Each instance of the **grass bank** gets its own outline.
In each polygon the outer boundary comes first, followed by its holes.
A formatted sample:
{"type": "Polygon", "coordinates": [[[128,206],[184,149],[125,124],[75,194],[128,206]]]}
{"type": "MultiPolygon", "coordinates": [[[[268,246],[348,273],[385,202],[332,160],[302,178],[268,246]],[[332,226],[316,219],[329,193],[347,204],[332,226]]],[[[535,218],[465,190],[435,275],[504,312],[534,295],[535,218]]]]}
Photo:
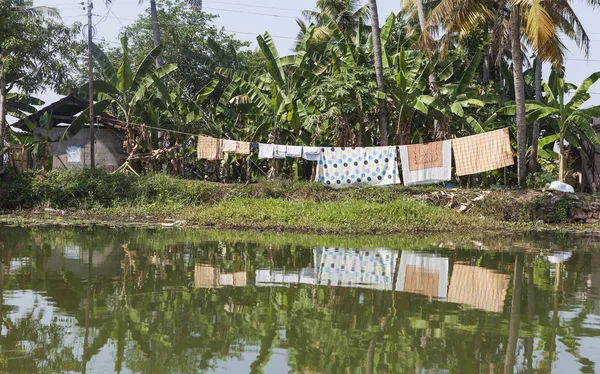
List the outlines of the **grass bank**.
{"type": "Polygon", "coordinates": [[[86,170],[71,170],[46,172],[6,173],[0,176],[0,211],[4,212],[1,221],[31,223],[42,221],[68,222],[73,221],[164,225],[274,230],[319,233],[356,234],[383,234],[409,232],[465,232],[502,229],[510,226],[527,227],[544,223],[577,221],[575,213],[593,220],[598,205],[594,196],[551,196],[539,191],[508,191],[488,193],[476,190],[454,191],[441,190],[439,186],[419,187],[360,188],[335,191],[313,182],[267,181],[247,185],[235,184],[223,184],[174,178],[159,174],[148,174],[140,177],[86,170]]]}

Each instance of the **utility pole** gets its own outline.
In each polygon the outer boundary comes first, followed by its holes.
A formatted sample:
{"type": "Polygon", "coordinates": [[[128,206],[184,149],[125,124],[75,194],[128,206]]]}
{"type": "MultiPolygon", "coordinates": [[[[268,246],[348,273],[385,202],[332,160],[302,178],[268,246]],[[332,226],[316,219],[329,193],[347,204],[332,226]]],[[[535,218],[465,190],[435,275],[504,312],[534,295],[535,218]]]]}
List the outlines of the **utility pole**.
{"type": "Polygon", "coordinates": [[[94,128],[94,100],[93,77],[93,67],[92,44],[93,36],[92,13],[93,5],[92,0],[88,0],[87,12],[88,20],[88,68],[89,90],[89,110],[90,128],[89,133],[90,139],[90,169],[95,169],[95,156],[94,133],[93,126],[94,128]]]}

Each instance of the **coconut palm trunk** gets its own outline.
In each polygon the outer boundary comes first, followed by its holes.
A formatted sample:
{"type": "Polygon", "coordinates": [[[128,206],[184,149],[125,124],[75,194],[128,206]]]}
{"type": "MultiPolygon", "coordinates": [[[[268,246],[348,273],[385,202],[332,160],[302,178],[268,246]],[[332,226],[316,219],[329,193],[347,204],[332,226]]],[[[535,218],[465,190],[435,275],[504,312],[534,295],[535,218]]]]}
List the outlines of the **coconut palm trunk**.
{"type": "MultiPolygon", "coordinates": [[[[151,17],[153,28],[154,47],[161,44],[160,26],[158,20],[157,8],[155,0],[150,0],[150,7],[151,17]]],[[[156,57],[156,67],[161,68],[164,64],[162,52],[156,57]]]]}
{"type": "MultiPolygon", "coordinates": [[[[384,92],[384,81],[381,46],[379,22],[376,0],[369,0],[369,4],[371,12],[371,20],[373,43],[373,50],[375,62],[375,68],[377,85],[379,92],[384,92]]],[[[388,146],[388,114],[386,104],[386,100],[383,98],[379,98],[379,119],[380,141],[380,145],[384,146],[388,146]]]]}
{"type": "Polygon", "coordinates": [[[5,138],[8,138],[8,127],[6,121],[6,79],[4,66],[1,60],[0,62],[0,166],[4,165],[3,164],[4,156],[8,150],[8,146],[5,145],[5,138]]]}
{"type": "MultiPolygon", "coordinates": [[[[540,121],[538,120],[533,123],[531,149],[529,163],[529,171],[532,175],[536,172],[537,166],[538,145],[539,141],[540,131],[540,121]]],[[[542,61],[536,57],[535,62],[535,78],[534,76],[535,84],[535,101],[542,101],[542,61]]]]}
{"type": "MultiPolygon", "coordinates": [[[[420,28],[422,33],[426,33],[426,21],[423,4],[422,0],[415,0],[419,21],[420,28]]],[[[438,97],[439,89],[437,81],[437,76],[434,71],[428,78],[429,86],[433,96],[438,97]]],[[[440,121],[434,118],[434,138],[439,139],[443,137],[440,121]]]]}
{"type": "Polygon", "coordinates": [[[524,188],[527,169],[526,168],[526,124],[525,93],[525,87],[523,71],[523,55],[521,49],[520,14],[520,5],[515,4],[512,9],[510,19],[511,25],[510,29],[511,43],[511,51],[513,62],[513,71],[515,95],[516,111],[517,145],[517,157],[518,185],[524,188]]]}

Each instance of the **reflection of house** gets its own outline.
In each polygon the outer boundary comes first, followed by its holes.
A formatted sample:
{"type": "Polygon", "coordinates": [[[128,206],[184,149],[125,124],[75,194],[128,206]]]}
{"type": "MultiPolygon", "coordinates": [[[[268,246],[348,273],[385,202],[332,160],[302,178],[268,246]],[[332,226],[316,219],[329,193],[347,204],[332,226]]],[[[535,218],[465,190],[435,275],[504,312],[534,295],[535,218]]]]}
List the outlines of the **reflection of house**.
{"type": "MultiPolygon", "coordinates": [[[[73,274],[74,276],[84,278],[88,276],[88,266],[89,254],[88,250],[81,249],[78,245],[69,245],[62,247],[53,249],[48,259],[46,266],[46,271],[48,275],[59,274],[65,271],[73,274]]],[[[94,250],[92,254],[92,276],[104,276],[108,277],[117,275],[121,273],[120,264],[122,253],[122,248],[102,248],[104,249],[94,250]]]]}
{"type": "Polygon", "coordinates": [[[503,310],[505,299],[510,280],[510,276],[506,274],[501,274],[489,269],[461,264],[454,264],[448,294],[448,301],[456,303],[466,304],[470,306],[492,312],[502,312],[503,310]]]}
{"type": "Polygon", "coordinates": [[[226,286],[247,286],[247,273],[243,271],[242,272],[226,273],[221,273],[221,269],[220,266],[205,264],[195,264],[194,279],[196,289],[197,288],[216,288],[226,286]]]}
{"type": "Polygon", "coordinates": [[[421,294],[426,296],[443,298],[447,297],[449,260],[443,257],[438,257],[432,254],[421,252],[408,252],[406,251],[402,253],[396,288],[397,291],[401,291],[421,294]]]}

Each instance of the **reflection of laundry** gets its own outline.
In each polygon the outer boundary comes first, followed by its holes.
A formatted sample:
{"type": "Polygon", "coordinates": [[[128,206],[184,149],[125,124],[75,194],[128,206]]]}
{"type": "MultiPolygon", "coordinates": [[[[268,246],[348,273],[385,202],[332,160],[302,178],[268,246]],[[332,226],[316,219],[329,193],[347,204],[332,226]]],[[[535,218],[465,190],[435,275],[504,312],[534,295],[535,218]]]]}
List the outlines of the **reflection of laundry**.
{"type": "Polygon", "coordinates": [[[394,266],[398,256],[397,252],[387,249],[365,250],[358,251],[350,249],[328,248],[320,251],[315,249],[315,257],[320,259],[317,269],[317,280],[320,285],[346,286],[365,287],[369,288],[391,290],[392,288],[394,266]]]}
{"type": "Polygon", "coordinates": [[[510,276],[505,274],[498,273],[492,270],[484,268],[459,264],[455,264],[453,268],[448,295],[448,301],[456,303],[466,304],[476,308],[488,311],[502,313],[508,286],[510,281],[510,276]]]}
{"type": "Polygon", "coordinates": [[[320,250],[314,249],[314,268],[305,268],[298,271],[262,270],[256,270],[256,286],[296,284],[313,284],[349,287],[363,287],[367,288],[391,290],[395,265],[398,258],[398,253],[388,249],[360,250],[331,248],[320,250]]]}
{"type": "Polygon", "coordinates": [[[572,255],[572,253],[570,252],[556,251],[558,252],[554,252],[552,256],[547,256],[548,261],[554,264],[561,263],[562,263],[568,260],[572,255]]]}
{"type": "Polygon", "coordinates": [[[195,288],[212,288],[220,286],[220,268],[216,266],[205,264],[196,264],[194,274],[195,288]]]}
{"type": "Polygon", "coordinates": [[[225,286],[234,286],[238,287],[247,285],[247,276],[246,272],[222,273],[220,268],[221,267],[207,264],[196,264],[194,274],[195,288],[215,288],[225,286]]]}
{"type": "Polygon", "coordinates": [[[300,271],[292,271],[270,270],[256,270],[255,275],[256,276],[255,283],[257,285],[263,285],[290,284],[296,284],[300,283],[301,276],[300,275],[300,271]]]}
{"type": "Polygon", "coordinates": [[[431,297],[446,298],[448,287],[448,275],[449,263],[448,258],[440,257],[431,254],[420,252],[413,252],[403,251],[401,257],[396,286],[397,291],[416,293],[431,297]]]}

